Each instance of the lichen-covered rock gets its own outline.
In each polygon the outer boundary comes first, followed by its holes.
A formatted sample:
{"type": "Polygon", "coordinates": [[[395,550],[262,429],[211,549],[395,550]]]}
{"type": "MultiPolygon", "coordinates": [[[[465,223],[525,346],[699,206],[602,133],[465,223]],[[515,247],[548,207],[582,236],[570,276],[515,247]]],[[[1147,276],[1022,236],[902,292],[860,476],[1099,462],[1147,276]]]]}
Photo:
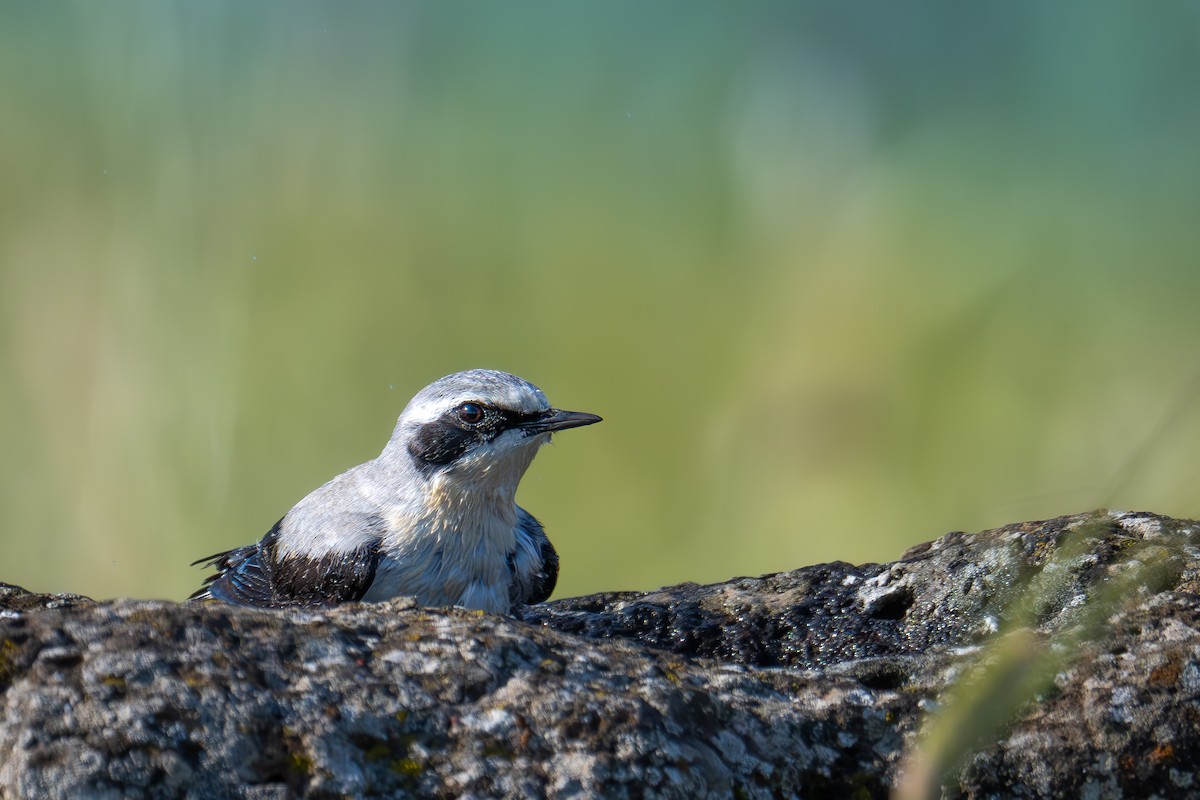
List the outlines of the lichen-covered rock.
{"type": "Polygon", "coordinates": [[[1079,640],[1046,691],[951,776],[946,795],[976,797],[1200,797],[1200,525],[1146,514],[1104,513],[1016,525],[980,534],[951,533],[886,565],[827,564],[754,579],[569,599],[526,609],[521,620],[454,610],[421,609],[404,600],[319,611],[262,611],[225,606],[36,595],[0,583],[0,798],[532,797],[883,797],[896,784],[900,761],[951,682],[1007,627],[1024,620],[1044,639],[1085,627],[1097,603],[1105,603],[1103,634],[1079,640]],[[1114,600],[1103,589],[1152,549],[1166,565],[1114,600]]]}

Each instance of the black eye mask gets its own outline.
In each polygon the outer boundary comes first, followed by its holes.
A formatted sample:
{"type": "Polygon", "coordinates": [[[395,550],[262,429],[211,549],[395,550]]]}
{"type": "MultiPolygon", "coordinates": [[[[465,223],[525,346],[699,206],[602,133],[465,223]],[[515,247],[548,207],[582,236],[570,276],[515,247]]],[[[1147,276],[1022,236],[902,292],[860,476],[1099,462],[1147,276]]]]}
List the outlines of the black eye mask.
{"type": "Polygon", "coordinates": [[[447,412],[437,419],[421,426],[413,437],[408,446],[409,451],[423,471],[447,465],[455,461],[474,448],[493,440],[506,430],[523,427],[539,420],[546,412],[523,413],[501,409],[479,403],[470,402],[462,404],[447,412]]]}

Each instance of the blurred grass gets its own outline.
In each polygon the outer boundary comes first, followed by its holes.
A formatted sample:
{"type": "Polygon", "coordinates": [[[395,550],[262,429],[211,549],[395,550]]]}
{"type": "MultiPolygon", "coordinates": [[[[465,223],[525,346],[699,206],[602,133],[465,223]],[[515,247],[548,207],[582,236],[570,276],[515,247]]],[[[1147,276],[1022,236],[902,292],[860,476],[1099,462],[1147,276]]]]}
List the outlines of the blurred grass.
{"type": "Polygon", "coordinates": [[[1039,707],[1047,693],[1054,693],[1055,682],[1085,649],[1110,634],[1114,615],[1178,584],[1184,565],[1188,534],[1173,531],[1149,541],[1126,538],[1118,556],[1087,590],[1087,598],[1077,597],[1068,605],[1069,623],[1060,622],[1048,635],[1037,631],[1038,623],[1061,609],[1062,598],[1076,592],[1072,585],[1082,566],[1095,559],[1094,545],[1112,534],[1112,519],[1106,514],[1098,514],[1076,526],[1055,548],[1048,562],[1021,582],[1020,593],[1002,612],[999,634],[970,654],[966,662],[953,669],[952,685],[931,703],[914,747],[906,752],[892,800],[933,800],[960,792],[959,779],[963,770],[969,770],[971,757],[992,747],[1021,715],[1039,707]]]}
{"type": "Polygon", "coordinates": [[[1197,370],[1200,165],[1195,5],[1166,2],[1149,9],[1114,3],[892,4],[394,4],[119,2],[5,5],[0,16],[0,581],[98,595],[183,596],[199,582],[190,559],[255,539],[298,498],[337,472],[378,453],[407,397],[436,376],[475,365],[511,370],[541,385],[557,405],[604,414],[604,426],[565,435],[533,467],[518,498],[545,522],[564,559],[559,595],[776,571],[822,560],[882,560],[936,534],[1108,505],[1198,516],[1200,410],[1186,402],[1197,370]],[[1113,483],[1183,393],[1184,407],[1134,475],[1113,483]]]}

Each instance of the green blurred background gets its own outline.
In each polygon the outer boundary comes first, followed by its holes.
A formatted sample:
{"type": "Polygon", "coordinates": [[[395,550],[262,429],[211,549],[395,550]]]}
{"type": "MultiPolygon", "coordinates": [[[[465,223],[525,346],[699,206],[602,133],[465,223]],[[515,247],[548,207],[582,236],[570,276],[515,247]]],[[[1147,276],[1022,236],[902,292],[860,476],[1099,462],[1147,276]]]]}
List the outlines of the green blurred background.
{"type": "Polygon", "coordinates": [[[559,595],[783,570],[822,560],[883,560],[940,533],[1113,505],[1200,516],[1198,340],[1200,336],[1200,5],[1180,2],[559,3],[111,2],[3,4],[0,28],[0,579],[38,590],[181,598],[203,578],[191,559],[256,539],[295,501],[337,472],[377,454],[407,398],[433,378],[475,365],[511,370],[541,385],[556,405],[605,415],[604,425],[564,434],[535,461],[518,498],[545,522],[563,558],[559,595]]]}

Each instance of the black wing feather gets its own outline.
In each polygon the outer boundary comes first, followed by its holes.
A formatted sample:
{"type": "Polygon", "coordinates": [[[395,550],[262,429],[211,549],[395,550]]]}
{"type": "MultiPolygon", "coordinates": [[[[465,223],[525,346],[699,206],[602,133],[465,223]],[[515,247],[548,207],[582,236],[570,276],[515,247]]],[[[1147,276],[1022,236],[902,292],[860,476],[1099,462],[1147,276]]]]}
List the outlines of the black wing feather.
{"type": "Polygon", "coordinates": [[[190,600],[218,600],[245,606],[276,608],[287,607],[322,607],[360,600],[371,587],[379,561],[378,547],[373,543],[345,552],[317,558],[294,555],[280,557],[276,551],[282,519],[258,543],[230,550],[193,562],[214,566],[218,571],[206,579],[202,588],[190,596],[190,600]]]}
{"type": "Polygon", "coordinates": [[[240,605],[270,607],[276,605],[270,579],[270,574],[263,562],[259,550],[259,545],[255,544],[218,554],[206,563],[219,569],[217,573],[207,578],[203,587],[188,599],[215,599],[240,605]]]}
{"type": "Polygon", "coordinates": [[[508,566],[511,578],[510,591],[510,601],[513,607],[525,604],[539,603],[548,599],[553,592],[556,585],[559,568],[558,554],[546,535],[542,524],[526,510],[518,506],[518,530],[531,539],[538,549],[540,564],[538,571],[531,575],[519,576],[516,565],[515,552],[508,554],[508,566]]]}
{"type": "Polygon", "coordinates": [[[548,538],[543,540],[540,550],[542,561],[542,567],[535,577],[527,603],[539,603],[548,599],[555,589],[559,570],[559,556],[548,538]]]}

